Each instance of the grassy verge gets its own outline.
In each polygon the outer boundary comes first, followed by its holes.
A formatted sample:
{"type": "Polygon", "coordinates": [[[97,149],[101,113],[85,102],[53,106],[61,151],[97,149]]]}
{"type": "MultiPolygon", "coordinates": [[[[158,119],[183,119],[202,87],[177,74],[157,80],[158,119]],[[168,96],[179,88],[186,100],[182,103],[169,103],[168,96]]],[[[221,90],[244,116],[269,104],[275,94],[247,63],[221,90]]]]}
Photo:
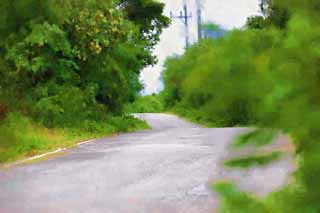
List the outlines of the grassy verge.
{"type": "Polygon", "coordinates": [[[280,152],[273,152],[269,154],[259,155],[246,156],[241,158],[234,159],[226,161],[224,164],[226,167],[241,168],[247,168],[255,166],[263,166],[268,164],[274,161],[279,159],[282,155],[282,153],[280,152]]]}
{"type": "Polygon", "coordinates": [[[235,183],[229,182],[220,182],[213,185],[212,189],[217,192],[221,195],[221,207],[218,212],[237,213],[281,213],[285,212],[300,213],[312,213],[319,212],[318,209],[301,199],[305,199],[308,193],[302,185],[297,183],[296,182],[286,186],[279,191],[272,192],[267,196],[263,198],[258,198],[254,195],[250,193],[241,191],[236,185],[235,183]]]}
{"type": "MultiPolygon", "coordinates": [[[[239,127],[250,127],[254,126],[254,123],[250,121],[246,120],[241,120],[240,118],[236,119],[237,118],[231,119],[223,118],[223,116],[211,115],[206,113],[206,111],[200,108],[195,108],[189,107],[187,104],[179,103],[175,105],[175,106],[168,109],[172,113],[182,117],[185,119],[203,126],[211,128],[218,128],[239,127]]],[[[229,115],[225,117],[232,117],[234,116],[229,115]]]]}
{"type": "Polygon", "coordinates": [[[211,128],[216,127],[218,127],[217,123],[216,123],[204,118],[200,113],[199,111],[190,109],[181,105],[178,105],[168,110],[170,114],[174,114],[186,120],[197,124],[202,126],[211,128]]]}
{"type": "Polygon", "coordinates": [[[233,146],[235,148],[242,148],[250,144],[256,147],[260,147],[272,143],[275,137],[277,132],[275,130],[265,129],[257,129],[241,135],[235,139],[235,143],[234,141],[233,146]]]}
{"type": "Polygon", "coordinates": [[[120,117],[111,117],[110,120],[105,123],[97,123],[83,124],[83,128],[60,128],[48,129],[34,122],[18,113],[9,113],[5,120],[0,121],[0,163],[6,163],[48,152],[60,148],[66,148],[74,146],[77,142],[95,138],[99,138],[109,136],[121,132],[130,132],[148,128],[148,125],[144,122],[128,116],[120,117]]]}
{"type": "Polygon", "coordinates": [[[222,200],[222,205],[219,212],[238,213],[270,213],[270,212],[265,206],[263,202],[257,199],[252,195],[248,193],[243,192],[238,189],[235,184],[227,182],[220,182],[222,183],[218,183],[213,186],[213,190],[218,192],[221,196],[222,200]]]}

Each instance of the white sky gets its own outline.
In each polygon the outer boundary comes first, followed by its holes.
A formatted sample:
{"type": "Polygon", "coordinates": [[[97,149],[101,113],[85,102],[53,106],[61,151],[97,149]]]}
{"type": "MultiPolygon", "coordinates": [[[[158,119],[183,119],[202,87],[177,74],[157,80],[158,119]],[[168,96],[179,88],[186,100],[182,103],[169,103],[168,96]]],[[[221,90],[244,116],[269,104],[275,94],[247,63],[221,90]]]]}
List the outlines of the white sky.
{"type": "MultiPolygon", "coordinates": [[[[141,75],[141,80],[145,87],[144,94],[149,94],[160,91],[163,87],[161,80],[161,73],[163,69],[163,65],[166,58],[174,54],[182,54],[184,51],[185,39],[184,26],[180,20],[173,20],[171,25],[167,30],[166,28],[161,36],[161,40],[155,50],[155,54],[158,56],[159,62],[156,66],[146,68],[141,75]]],[[[248,16],[258,14],[259,8],[259,0],[203,0],[203,18],[204,22],[210,21],[220,25],[227,29],[238,28],[242,27],[245,23],[248,16]]],[[[197,38],[196,11],[195,0],[187,0],[189,11],[192,12],[193,17],[190,21],[190,37],[191,42],[195,42],[197,38]]],[[[171,11],[177,14],[182,10],[182,4],[183,0],[160,0],[166,4],[165,13],[168,17],[171,11]]]]}

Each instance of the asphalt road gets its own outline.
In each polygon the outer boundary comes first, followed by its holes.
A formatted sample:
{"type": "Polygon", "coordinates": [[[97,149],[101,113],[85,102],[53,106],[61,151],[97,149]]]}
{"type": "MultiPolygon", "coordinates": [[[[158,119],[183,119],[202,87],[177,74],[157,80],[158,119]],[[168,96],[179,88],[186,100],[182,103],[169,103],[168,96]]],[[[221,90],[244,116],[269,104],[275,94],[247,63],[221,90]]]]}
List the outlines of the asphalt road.
{"type": "MultiPolygon", "coordinates": [[[[224,179],[237,181],[242,189],[263,196],[285,184],[294,168],[292,159],[289,155],[266,167],[247,170],[225,170],[222,165],[222,160],[234,153],[229,150],[228,146],[235,135],[248,130],[239,128],[210,129],[197,126],[171,115],[161,114],[142,114],[138,116],[147,120],[153,129],[151,130],[121,135],[96,141],[68,151],[64,155],[41,162],[0,170],[0,213],[7,213],[101,213],[154,213],[158,212],[171,213],[190,213],[213,212],[218,205],[218,198],[210,189],[211,182],[224,179]]],[[[277,143],[282,145],[288,143],[283,138],[279,138],[277,143]]]]}

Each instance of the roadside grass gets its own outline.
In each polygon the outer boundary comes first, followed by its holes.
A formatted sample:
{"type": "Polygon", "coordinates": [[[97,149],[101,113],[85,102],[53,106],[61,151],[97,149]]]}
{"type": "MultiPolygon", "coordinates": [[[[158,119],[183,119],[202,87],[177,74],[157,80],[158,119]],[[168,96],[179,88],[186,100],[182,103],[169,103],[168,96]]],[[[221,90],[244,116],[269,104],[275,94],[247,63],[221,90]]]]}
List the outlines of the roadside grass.
{"type": "Polygon", "coordinates": [[[223,164],[227,167],[238,168],[247,168],[255,166],[264,166],[272,162],[280,159],[282,155],[282,152],[273,152],[269,154],[258,155],[254,154],[254,155],[237,158],[229,160],[228,160],[223,164]]]}
{"type": "Polygon", "coordinates": [[[236,186],[236,185],[230,182],[221,182],[213,185],[213,190],[217,192],[221,195],[221,207],[219,212],[236,213],[265,213],[269,212],[266,208],[262,201],[261,201],[257,199],[252,195],[248,193],[239,190],[236,186]]]}
{"type": "Polygon", "coordinates": [[[233,147],[236,148],[242,148],[246,146],[247,145],[252,145],[256,147],[261,147],[269,144],[273,142],[274,139],[277,134],[277,131],[269,129],[257,129],[241,135],[236,138],[233,144],[233,147]]]}
{"type": "Polygon", "coordinates": [[[221,207],[218,212],[237,213],[281,213],[285,212],[296,213],[301,213],[308,212],[313,213],[320,212],[313,206],[309,205],[301,200],[302,198],[306,197],[307,193],[302,185],[295,182],[292,182],[284,187],[280,190],[271,193],[265,197],[261,198],[258,198],[254,195],[250,193],[242,191],[237,187],[235,183],[231,182],[218,182],[212,185],[212,190],[217,192],[221,197],[221,207]]]}
{"type": "Polygon", "coordinates": [[[167,109],[168,111],[173,113],[174,114],[182,117],[185,119],[209,128],[218,128],[239,127],[252,127],[253,123],[248,121],[241,121],[237,122],[232,119],[225,119],[221,117],[209,114],[204,110],[201,108],[193,108],[183,103],[177,103],[176,105],[167,109]]]}
{"type": "Polygon", "coordinates": [[[211,128],[218,127],[217,123],[210,121],[204,118],[199,112],[199,111],[191,109],[187,107],[185,107],[181,104],[178,104],[178,105],[174,107],[169,109],[169,113],[176,115],[191,122],[198,124],[205,127],[211,128]]]}
{"type": "Polygon", "coordinates": [[[12,112],[8,114],[8,115],[4,120],[0,121],[0,163],[6,163],[48,152],[60,148],[69,148],[81,141],[109,136],[121,132],[130,132],[140,130],[147,129],[148,125],[144,122],[129,116],[117,117],[112,117],[108,122],[102,123],[90,123],[90,125],[82,124],[83,128],[78,127],[76,128],[58,128],[50,129],[46,128],[41,125],[34,122],[21,114],[12,112]]]}
{"type": "MultiPolygon", "coordinates": [[[[212,185],[212,190],[220,194],[221,201],[221,205],[218,212],[235,213],[281,213],[285,212],[292,213],[315,213],[319,212],[320,206],[319,204],[315,205],[311,205],[309,199],[307,203],[305,198],[311,194],[309,192],[302,183],[292,180],[289,184],[285,186],[278,191],[272,192],[265,197],[257,197],[253,194],[242,191],[237,187],[235,183],[231,182],[217,182],[212,185]]],[[[314,197],[315,200],[318,200],[319,196],[315,192],[314,197]]]]}

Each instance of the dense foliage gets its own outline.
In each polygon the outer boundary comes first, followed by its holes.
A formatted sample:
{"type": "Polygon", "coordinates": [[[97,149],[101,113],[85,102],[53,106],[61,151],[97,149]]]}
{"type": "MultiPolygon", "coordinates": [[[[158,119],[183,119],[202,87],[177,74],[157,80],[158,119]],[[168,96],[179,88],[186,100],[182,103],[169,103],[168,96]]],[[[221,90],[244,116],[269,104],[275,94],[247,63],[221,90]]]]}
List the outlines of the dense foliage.
{"type": "Polygon", "coordinates": [[[126,112],[135,113],[158,113],[164,111],[163,101],[162,101],[160,96],[153,94],[155,95],[146,96],[142,96],[137,98],[135,102],[128,104],[125,109],[126,112]]]}
{"type": "Polygon", "coordinates": [[[8,106],[10,111],[19,111],[24,115],[49,128],[77,128],[86,131],[93,131],[100,130],[115,115],[122,117],[124,106],[135,99],[142,88],[139,78],[140,72],[144,67],[154,64],[156,60],[152,53],[154,46],[159,40],[159,36],[163,28],[169,25],[169,19],[162,15],[164,5],[154,0],[141,0],[137,1],[125,0],[69,0],[65,1],[55,0],[2,0],[0,6],[0,103],[4,103],[0,107],[8,106]]]}
{"type": "MultiPolygon", "coordinates": [[[[21,96],[27,96],[41,106],[44,111],[45,106],[56,114],[68,107],[52,99],[62,100],[68,94],[73,97],[74,93],[83,94],[86,98],[87,107],[100,103],[110,111],[119,112],[127,101],[133,100],[141,88],[138,78],[141,70],[144,66],[154,63],[150,58],[152,57],[150,50],[157,41],[162,28],[168,24],[167,19],[161,15],[163,7],[160,3],[157,13],[148,13],[149,19],[140,18],[151,25],[156,22],[157,31],[152,27],[146,28],[144,24],[142,29],[132,21],[127,19],[125,10],[116,9],[116,2],[108,1],[86,1],[70,0],[66,2],[54,1],[20,0],[21,1],[5,1],[1,12],[3,21],[1,34],[2,42],[2,56],[5,60],[7,69],[0,73],[4,77],[1,84],[4,89],[10,88],[21,96]],[[140,37],[148,35],[144,40],[140,37]],[[161,17],[161,21],[155,21],[161,17]],[[12,84],[13,81],[20,84],[12,84]]],[[[78,104],[83,103],[84,99],[79,97],[78,104]]],[[[79,109],[83,112],[87,109],[79,109]]]]}
{"type": "Polygon", "coordinates": [[[271,15],[262,18],[273,24],[253,29],[249,28],[242,31],[235,30],[223,38],[216,40],[205,40],[189,49],[186,54],[178,58],[172,58],[167,61],[164,76],[166,88],[163,94],[166,106],[173,108],[179,113],[196,120],[216,126],[224,126],[251,125],[280,130],[291,135],[294,140],[299,167],[295,175],[295,181],[288,187],[272,195],[267,199],[253,205],[244,205],[231,199],[229,207],[224,209],[228,212],[320,212],[319,198],[320,194],[318,179],[320,175],[320,105],[319,101],[320,79],[320,41],[319,14],[320,2],[312,0],[301,1],[297,0],[274,0],[271,6],[271,15]],[[282,20],[282,13],[276,13],[274,8],[280,8],[290,15],[284,27],[279,27],[277,20],[282,20]],[[269,21],[273,15],[275,21],[269,21]]]}

